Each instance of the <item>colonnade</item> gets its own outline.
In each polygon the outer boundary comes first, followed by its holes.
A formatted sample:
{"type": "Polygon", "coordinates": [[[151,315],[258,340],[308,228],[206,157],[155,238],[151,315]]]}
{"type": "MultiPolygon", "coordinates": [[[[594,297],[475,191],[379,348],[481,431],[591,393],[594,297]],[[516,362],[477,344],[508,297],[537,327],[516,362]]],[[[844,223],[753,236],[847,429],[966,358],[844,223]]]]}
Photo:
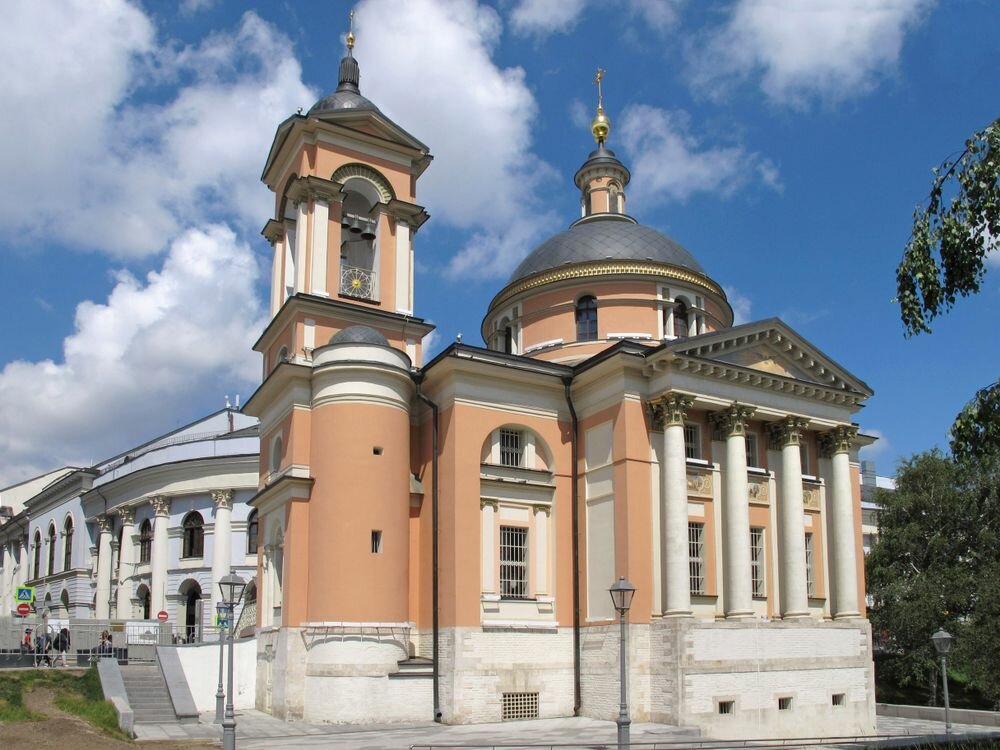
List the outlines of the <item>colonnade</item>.
{"type": "MultiPolygon", "coordinates": [[[[689,574],[687,463],[684,436],[685,418],[694,401],[686,395],[669,393],[650,403],[656,428],[664,430],[661,472],[661,510],[664,520],[663,578],[665,587],[663,617],[692,616],[689,574]]],[[[750,406],[735,404],[711,414],[711,423],[724,437],[726,461],[722,502],[723,586],[723,608],[726,618],[737,619],[753,616],[746,434],[747,426],[756,411],[750,406]]],[[[777,605],[783,618],[791,619],[809,616],[803,494],[800,445],[807,421],[799,416],[791,416],[768,424],[768,431],[781,452],[781,473],[778,512],[780,599],[777,605]]],[[[842,425],[820,435],[820,441],[832,463],[829,511],[830,520],[831,613],[835,619],[859,617],[857,580],[856,535],[848,451],[858,430],[850,425],[842,425]]]]}

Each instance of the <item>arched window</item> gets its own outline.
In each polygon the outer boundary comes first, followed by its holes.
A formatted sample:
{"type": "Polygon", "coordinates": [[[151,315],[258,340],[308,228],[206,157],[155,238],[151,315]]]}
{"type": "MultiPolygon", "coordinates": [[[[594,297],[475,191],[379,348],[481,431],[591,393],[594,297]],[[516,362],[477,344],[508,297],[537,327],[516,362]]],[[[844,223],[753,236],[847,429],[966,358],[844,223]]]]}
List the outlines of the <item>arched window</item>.
{"type": "Polygon", "coordinates": [[[609,203],[609,212],[611,213],[618,214],[623,213],[621,202],[621,195],[620,188],[617,183],[612,182],[609,186],[609,195],[608,199],[609,203]]]}
{"type": "Polygon", "coordinates": [[[57,534],[55,525],[51,522],[49,529],[47,543],[48,541],[48,574],[51,575],[57,572],[55,569],[57,534]]]}
{"type": "Polygon", "coordinates": [[[254,508],[248,516],[247,525],[247,554],[256,554],[258,547],[258,534],[259,530],[258,511],[254,508]]]}
{"type": "Polygon", "coordinates": [[[597,318],[597,301],[594,296],[588,295],[580,298],[576,304],[575,316],[577,329],[577,341],[592,341],[597,340],[598,335],[597,318]]]}
{"type": "Polygon", "coordinates": [[[142,522],[140,527],[139,544],[139,564],[149,564],[151,557],[152,529],[152,525],[148,518],[142,522]]]}
{"type": "MultiPolygon", "coordinates": [[[[296,264],[301,261],[297,256],[296,249],[296,233],[298,214],[298,207],[296,203],[286,197],[283,202],[282,217],[285,229],[284,244],[284,271],[283,278],[284,300],[295,293],[296,277],[296,264]]],[[[289,179],[290,183],[294,176],[289,179]]]]}
{"type": "Polygon", "coordinates": [[[42,538],[39,530],[36,530],[34,542],[33,569],[35,579],[36,578],[40,577],[41,573],[40,567],[41,559],[42,538]]]}
{"type": "Polygon", "coordinates": [[[196,511],[192,511],[183,519],[183,535],[182,558],[197,558],[203,556],[204,529],[204,523],[202,515],[196,511]]]}
{"type": "Polygon", "coordinates": [[[343,183],[344,198],[342,204],[341,233],[341,272],[340,295],[371,300],[377,299],[377,291],[375,261],[375,244],[378,215],[377,209],[381,201],[380,191],[368,180],[360,177],[351,177],[343,183]]]}
{"type": "Polygon", "coordinates": [[[689,318],[688,307],[685,301],[681,298],[675,305],[673,313],[673,320],[674,336],[680,338],[689,336],[689,318]]]}
{"type": "Polygon", "coordinates": [[[72,568],[72,542],[74,530],[73,522],[71,517],[67,517],[64,526],[64,561],[63,569],[67,571],[72,568]]]}
{"type": "Polygon", "coordinates": [[[122,552],[122,546],[124,542],[124,525],[119,530],[117,535],[118,551],[115,562],[116,562],[116,574],[120,572],[122,552]]]}
{"type": "Polygon", "coordinates": [[[270,474],[276,474],[280,469],[283,455],[283,442],[280,433],[273,441],[271,446],[270,463],[270,474]]]}

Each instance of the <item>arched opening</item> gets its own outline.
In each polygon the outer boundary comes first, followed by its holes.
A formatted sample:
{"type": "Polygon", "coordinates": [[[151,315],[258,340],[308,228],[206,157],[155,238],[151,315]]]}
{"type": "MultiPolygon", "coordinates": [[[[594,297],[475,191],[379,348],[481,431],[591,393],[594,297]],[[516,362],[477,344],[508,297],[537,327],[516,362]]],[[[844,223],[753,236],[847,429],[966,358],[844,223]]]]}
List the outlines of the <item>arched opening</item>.
{"type": "Polygon", "coordinates": [[[269,470],[272,475],[278,473],[281,467],[283,452],[283,444],[282,437],[279,433],[272,441],[270,455],[270,466],[269,470]]]}
{"type": "Polygon", "coordinates": [[[115,560],[115,573],[116,577],[120,577],[120,573],[122,552],[122,546],[124,542],[124,527],[120,527],[117,536],[117,547],[118,553],[115,560]]]}
{"type": "Polygon", "coordinates": [[[48,537],[47,541],[48,545],[48,574],[51,575],[57,572],[55,568],[56,553],[57,535],[55,524],[51,523],[49,527],[48,537]]]}
{"type": "Polygon", "coordinates": [[[204,529],[204,523],[203,518],[200,513],[196,511],[192,511],[185,516],[182,525],[183,536],[182,543],[182,558],[196,558],[203,557],[204,529]]]}
{"type": "Polygon", "coordinates": [[[67,517],[64,524],[64,543],[63,568],[66,572],[72,568],[72,543],[74,531],[74,527],[72,517],[67,517]]]}
{"type": "Polygon", "coordinates": [[[577,300],[575,312],[575,316],[577,331],[577,341],[592,341],[597,340],[598,334],[597,305],[597,301],[595,297],[591,295],[586,295],[577,300]]]}
{"type": "Polygon", "coordinates": [[[183,624],[183,637],[186,643],[193,643],[200,639],[200,630],[202,619],[202,591],[198,582],[192,579],[186,579],[179,588],[183,610],[180,614],[178,621],[183,624]]]}
{"type": "Polygon", "coordinates": [[[60,596],[60,602],[61,608],[66,616],[68,617],[69,613],[70,603],[68,591],[64,588],[60,596]]]}
{"type": "Polygon", "coordinates": [[[139,560],[140,564],[149,564],[151,559],[151,546],[153,533],[152,529],[152,525],[149,519],[145,519],[140,526],[139,545],[139,560]]]}
{"type": "Polygon", "coordinates": [[[370,181],[354,176],[344,182],[343,189],[345,196],[342,204],[341,233],[341,272],[340,293],[345,296],[373,300],[377,299],[376,250],[376,240],[378,216],[377,206],[380,202],[380,193],[370,181]]]}
{"type": "Polygon", "coordinates": [[[145,620],[151,619],[151,593],[149,587],[142,583],[138,588],[136,594],[138,601],[138,607],[137,616],[145,620]]]}
{"type": "Polygon", "coordinates": [[[689,309],[685,300],[681,298],[675,304],[673,314],[673,333],[675,337],[682,338],[689,336],[689,309]]]}
{"type": "Polygon", "coordinates": [[[611,182],[609,185],[609,212],[615,214],[623,213],[622,197],[621,187],[615,182],[611,182]]]}
{"type": "Polygon", "coordinates": [[[34,541],[33,570],[35,578],[41,578],[41,573],[40,567],[41,565],[41,557],[42,539],[40,531],[36,530],[34,541]]]}
{"type": "Polygon", "coordinates": [[[258,548],[258,538],[259,528],[258,511],[254,508],[250,513],[247,520],[247,544],[246,548],[247,554],[257,554],[258,548]]]}
{"type": "MultiPolygon", "coordinates": [[[[282,200],[281,216],[284,226],[284,249],[283,300],[295,294],[296,274],[296,266],[299,261],[296,244],[298,211],[298,204],[286,197],[282,200]]],[[[293,175],[288,180],[289,185],[297,176],[293,175]]]]}

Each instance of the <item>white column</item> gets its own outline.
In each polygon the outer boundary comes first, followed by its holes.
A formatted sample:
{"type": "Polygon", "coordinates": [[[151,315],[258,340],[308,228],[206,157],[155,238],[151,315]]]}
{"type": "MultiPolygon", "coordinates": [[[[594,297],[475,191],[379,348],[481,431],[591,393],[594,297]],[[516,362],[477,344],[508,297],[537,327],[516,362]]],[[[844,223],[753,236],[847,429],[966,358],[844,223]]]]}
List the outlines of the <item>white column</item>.
{"type": "Polygon", "coordinates": [[[222,578],[229,573],[232,565],[232,532],[231,528],[232,508],[232,490],[216,490],[211,493],[215,507],[212,574],[212,588],[210,596],[213,602],[218,602],[221,595],[219,584],[222,578]]]}
{"type": "Polygon", "coordinates": [[[771,433],[780,441],[782,460],[778,512],[780,584],[782,617],[787,619],[809,616],[805,547],[804,513],[800,447],[802,432],[806,426],[806,420],[795,417],[790,417],[771,426],[771,433]]]}
{"type": "Polygon", "coordinates": [[[110,604],[112,561],[111,547],[112,533],[112,521],[110,517],[102,515],[97,517],[97,525],[99,533],[98,546],[98,559],[96,589],[95,618],[101,620],[110,618],[110,604]]]}
{"type": "Polygon", "coordinates": [[[0,581],[0,612],[7,613],[11,611],[12,607],[14,583],[13,559],[11,551],[10,544],[4,544],[2,550],[2,555],[3,575],[0,581]]]}
{"type": "Polygon", "coordinates": [[[117,593],[117,616],[121,618],[130,617],[132,613],[132,602],[133,586],[132,577],[135,565],[134,542],[133,538],[135,533],[133,508],[120,508],[118,514],[122,525],[121,546],[119,552],[119,581],[117,593]]]}
{"type": "Polygon", "coordinates": [[[396,227],[395,280],[395,307],[398,312],[412,313],[413,308],[409,293],[410,289],[410,235],[409,226],[405,221],[397,220],[396,227]]]}
{"type": "Polygon", "coordinates": [[[735,404],[722,412],[713,415],[713,422],[722,430],[726,440],[726,464],[723,505],[724,577],[725,593],[724,610],[727,618],[743,618],[753,616],[752,597],[750,535],[745,433],[746,424],[755,410],[745,406],[735,404]]]}
{"type": "Polygon", "coordinates": [[[273,245],[272,278],[271,292],[270,311],[272,317],[277,313],[283,302],[283,289],[282,266],[284,255],[284,240],[279,238],[273,245]]]}
{"type": "Polygon", "coordinates": [[[497,501],[483,500],[481,504],[481,584],[483,593],[497,593],[495,570],[495,515],[497,508],[497,501]]]}
{"type": "Polygon", "coordinates": [[[169,498],[162,496],[154,496],[149,499],[154,511],[153,536],[151,550],[151,599],[150,604],[151,616],[155,617],[158,612],[166,609],[166,587],[168,560],[168,533],[170,502],[169,498]]]}
{"type": "Polygon", "coordinates": [[[858,429],[852,426],[841,426],[823,436],[824,447],[831,454],[832,472],[832,493],[830,505],[831,539],[830,556],[832,569],[833,619],[860,618],[858,602],[856,547],[856,531],[854,521],[853,495],[849,462],[849,449],[858,429]]]}
{"type": "Polygon", "coordinates": [[[654,422],[661,422],[663,429],[663,464],[660,471],[661,483],[661,517],[663,546],[661,556],[663,563],[664,600],[663,615],[670,617],[691,616],[689,549],[688,544],[688,514],[687,475],[684,433],[686,410],[693,403],[689,397],[673,394],[669,394],[653,405],[654,422]]]}
{"type": "Polygon", "coordinates": [[[313,203],[312,261],[311,268],[311,292],[323,296],[328,296],[327,285],[328,233],[329,217],[329,205],[327,201],[316,198],[313,203]]]}
{"type": "Polygon", "coordinates": [[[297,212],[294,253],[295,273],[295,292],[305,292],[306,254],[308,222],[307,202],[303,200],[297,204],[297,212]]]}
{"type": "Polygon", "coordinates": [[[534,595],[546,595],[550,593],[548,579],[549,540],[548,523],[550,506],[538,506],[534,508],[535,526],[535,540],[536,544],[535,555],[535,578],[534,595]]]}

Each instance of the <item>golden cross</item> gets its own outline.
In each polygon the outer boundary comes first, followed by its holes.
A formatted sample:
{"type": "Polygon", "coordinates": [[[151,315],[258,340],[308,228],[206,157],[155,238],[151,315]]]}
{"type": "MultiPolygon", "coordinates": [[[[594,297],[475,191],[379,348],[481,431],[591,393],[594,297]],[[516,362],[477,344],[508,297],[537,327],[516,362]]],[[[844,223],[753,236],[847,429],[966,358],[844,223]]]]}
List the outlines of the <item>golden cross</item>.
{"type": "Polygon", "coordinates": [[[606,71],[604,69],[598,68],[593,82],[598,88],[598,108],[600,109],[602,106],[602,88],[601,84],[602,80],[605,75],[606,71]]]}
{"type": "Polygon", "coordinates": [[[353,8],[349,14],[349,32],[347,36],[347,45],[349,49],[353,49],[355,38],[353,32],[353,24],[355,12],[353,8]]]}

